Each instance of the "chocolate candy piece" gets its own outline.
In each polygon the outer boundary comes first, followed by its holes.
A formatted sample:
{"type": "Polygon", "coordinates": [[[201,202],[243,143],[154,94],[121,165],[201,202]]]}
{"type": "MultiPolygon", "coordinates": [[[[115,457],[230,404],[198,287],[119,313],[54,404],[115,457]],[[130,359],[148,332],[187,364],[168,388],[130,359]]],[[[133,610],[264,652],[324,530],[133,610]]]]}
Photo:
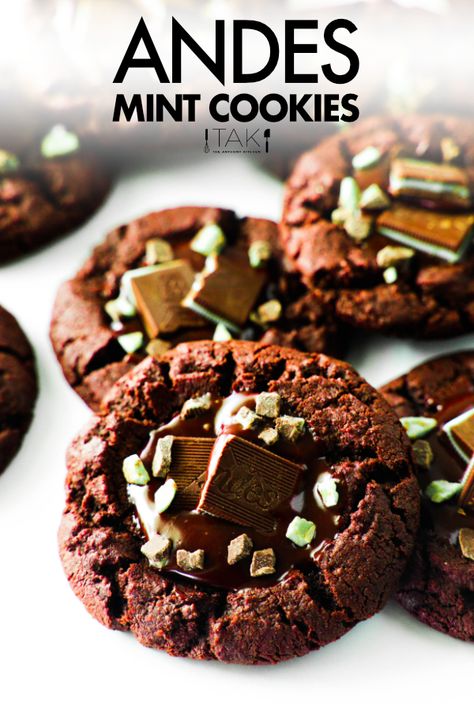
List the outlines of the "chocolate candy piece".
{"type": "Polygon", "coordinates": [[[443,428],[455,450],[465,461],[469,461],[474,454],[474,408],[471,409],[446,423],[443,428]]]}
{"type": "Polygon", "coordinates": [[[466,171],[454,165],[442,164],[416,160],[399,158],[392,162],[390,177],[390,192],[396,197],[405,197],[432,201],[444,209],[457,208],[468,209],[471,203],[468,177],[466,171]]]}
{"type": "Polygon", "coordinates": [[[245,439],[232,435],[225,434],[217,437],[210,458],[207,477],[197,509],[201,511],[241,525],[255,528],[259,530],[271,532],[274,527],[274,510],[291,497],[297,480],[302,471],[302,466],[284,458],[245,439]]]}
{"type": "Polygon", "coordinates": [[[172,543],[170,539],[160,534],[156,534],[151,538],[141,547],[141,551],[148,559],[151,566],[159,568],[159,569],[165,566],[168,562],[169,555],[172,548],[172,543]]]}
{"type": "Polygon", "coordinates": [[[181,416],[185,419],[193,418],[202,414],[205,412],[210,410],[212,403],[211,393],[204,393],[206,394],[192,398],[184,402],[181,412],[181,416]]]}
{"type": "Polygon", "coordinates": [[[173,510],[183,510],[188,511],[192,510],[197,506],[205,480],[207,467],[214,442],[213,438],[187,437],[174,437],[171,464],[169,472],[169,476],[176,481],[178,489],[173,504],[173,510]]]}
{"type": "Polygon", "coordinates": [[[145,263],[148,265],[154,265],[159,264],[173,260],[174,255],[173,250],[169,242],[159,238],[154,238],[146,241],[146,250],[145,263]]]}
{"type": "Polygon", "coordinates": [[[294,442],[304,434],[305,430],[305,421],[303,418],[284,415],[276,419],[276,429],[281,437],[291,442],[294,442]]]}
{"type": "Polygon", "coordinates": [[[169,472],[172,460],[172,450],[174,437],[172,435],[168,435],[157,440],[156,446],[152,464],[152,474],[156,477],[165,477],[169,472]]]}
{"type": "Polygon", "coordinates": [[[242,429],[247,430],[254,429],[263,423],[263,419],[252,410],[246,406],[242,406],[238,411],[235,416],[235,420],[242,426],[242,429]]]}
{"type": "Polygon", "coordinates": [[[471,560],[474,560],[474,530],[467,528],[461,528],[459,532],[459,543],[463,556],[471,560]]]}
{"type": "Polygon", "coordinates": [[[177,564],[182,570],[190,572],[196,570],[203,570],[204,564],[205,553],[203,549],[199,549],[193,552],[187,551],[183,549],[179,549],[176,553],[176,558],[177,564]]]}
{"type": "Polygon", "coordinates": [[[131,283],[138,310],[143,320],[144,325],[149,338],[156,338],[159,334],[176,332],[179,328],[199,326],[205,323],[198,315],[181,306],[181,302],[193,283],[194,273],[190,265],[185,260],[175,260],[157,268],[151,272],[131,279],[131,283]]]}
{"type": "Polygon", "coordinates": [[[428,441],[421,439],[418,440],[413,443],[413,450],[415,458],[417,465],[424,469],[429,469],[433,461],[434,455],[431,446],[428,441]]]}
{"type": "Polygon", "coordinates": [[[159,357],[169,350],[172,346],[171,342],[160,339],[151,339],[145,349],[148,355],[158,358],[159,357]]]}
{"type": "Polygon", "coordinates": [[[252,268],[247,260],[231,258],[221,254],[212,256],[207,259],[205,269],[196,278],[192,287],[183,300],[183,306],[193,311],[211,321],[217,323],[221,322],[232,331],[237,332],[245,323],[265,283],[266,276],[263,271],[252,268]]]}
{"type": "Polygon", "coordinates": [[[233,565],[246,557],[251,553],[253,546],[252,539],[245,533],[233,539],[228,546],[228,550],[227,561],[229,565],[233,565]]]}
{"type": "Polygon", "coordinates": [[[266,427],[259,433],[258,438],[264,442],[267,446],[271,446],[275,444],[279,439],[278,431],[274,428],[266,427]]]}
{"type": "Polygon", "coordinates": [[[463,478],[463,485],[459,501],[461,507],[464,508],[474,509],[474,456],[468,465],[468,466],[463,478]]]}
{"type": "Polygon", "coordinates": [[[270,575],[275,573],[275,567],[276,559],[275,554],[272,548],[259,550],[254,552],[252,559],[250,570],[250,576],[255,577],[265,575],[270,575]]]}
{"type": "Polygon", "coordinates": [[[472,235],[474,220],[474,214],[457,215],[442,213],[437,213],[417,208],[395,204],[390,209],[383,212],[377,219],[377,229],[379,233],[399,243],[453,263],[460,260],[469,246],[472,235]]]}

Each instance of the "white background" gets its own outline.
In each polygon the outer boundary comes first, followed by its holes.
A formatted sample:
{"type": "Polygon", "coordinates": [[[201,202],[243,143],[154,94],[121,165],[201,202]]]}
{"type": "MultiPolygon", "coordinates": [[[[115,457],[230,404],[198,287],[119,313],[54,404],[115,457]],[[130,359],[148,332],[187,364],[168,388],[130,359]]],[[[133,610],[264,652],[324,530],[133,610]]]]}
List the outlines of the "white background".
{"type": "MultiPolygon", "coordinates": [[[[239,156],[208,156],[128,176],[119,181],[103,208],[83,228],[37,254],[0,269],[0,303],[16,315],[35,347],[40,381],[40,393],[33,424],[17,457],[0,479],[0,709],[86,709],[149,710],[162,708],[211,710],[275,708],[280,709],[377,709],[455,709],[458,704],[472,709],[473,647],[424,627],[392,602],[384,611],[323,650],[275,667],[250,668],[178,659],[141,647],[130,634],[108,631],[90,617],[69,588],[58,558],[56,535],[63,503],[64,454],[68,443],[88,417],[88,410],[64,381],[48,340],[49,316],[57,286],[76,271],[93,247],[110,228],[148,211],[183,204],[217,205],[236,209],[239,213],[278,219],[283,186],[239,156]]],[[[417,343],[362,336],[350,348],[348,358],[375,387],[434,354],[474,346],[473,336],[443,342],[417,343]]]]}

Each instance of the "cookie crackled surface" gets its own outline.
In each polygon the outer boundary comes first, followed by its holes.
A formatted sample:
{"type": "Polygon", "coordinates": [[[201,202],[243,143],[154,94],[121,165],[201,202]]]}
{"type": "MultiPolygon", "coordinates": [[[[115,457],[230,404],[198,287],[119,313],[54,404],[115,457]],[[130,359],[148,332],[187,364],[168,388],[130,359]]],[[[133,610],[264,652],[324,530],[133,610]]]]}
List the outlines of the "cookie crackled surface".
{"type": "Polygon", "coordinates": [[[0,306],[0,473],[4,470],[19,448],[30,423],[37,393],[37,383],[33,352],[27,339],[15,318],[8,312],[0,306]]]}
{"type": "Polygon", "coordinates": [[[275,223],[265,219],[237,216],[232,210],[188,206],[168,209],[148,214],[110,232],[75,276],[60,287],[54,307],[51,325],[51,340],[67,381],[94,410],[110,386],[149,353],[160,354],[181,342],[211,338],[225,341],[231,337],[333,353],[338,352],[341,344],[340,331],[328,310],[325,295],[307,291],[296,276],[286,275],[278,248],[275,223]]]}
{"type": "Polygon", "coordinates": [[[474,326],[474,131],[472,122],[443,115],[410,115],[398,118],[376,117],[361,121],[355,126],[328,139],[301,156],[287,182],[280,233],[281,245],[294,268],[309,286],[324,292],[337,318],[356,327],[403,337],[426,338],[448,337],[473,330],[474,326]]]}
{"type": "Polygon", "coordinates": [[[65,508],[59,534],[60,553],[68,581],[91,615],[108,627],[131,631],[142,644],[179,656],[249,664],[274,663],[307,653],[335,640],[359,622],[378,612],[395,588],[412,549],[418,522],[419,497],[409,441],[397,418],[382,398],[349,365],[322,355],[307,354],[283,347],[233,341],[222,343],[202,341],[180,345],[159,358],[148,357],[115,384],[98,412],[73,442],[68,454],[65,508]]]}

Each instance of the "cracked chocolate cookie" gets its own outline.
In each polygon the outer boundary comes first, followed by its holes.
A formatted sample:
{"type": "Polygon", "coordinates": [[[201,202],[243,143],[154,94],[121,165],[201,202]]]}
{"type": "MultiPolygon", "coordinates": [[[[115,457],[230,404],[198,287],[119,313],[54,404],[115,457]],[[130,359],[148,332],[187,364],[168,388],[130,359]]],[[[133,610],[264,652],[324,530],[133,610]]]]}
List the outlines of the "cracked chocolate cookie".
{"type": "Polygon", "coordinates": [[[84,145],[78,136],[61,125],[55,125],[47,132],[24,141],[22,137],[6,139],[7,145],[0,145],[0,264],[23,255],[66,233],[81,224],[99,207],[108,191],[110,185],[108,176],[91,149],[84,145]]]}
{"type": "Polygon", "coordinates": [[[389,406],[349,365],[318,354],[306,354],[287,348],[235,341],[220,343],[205,341],[180,345],[160,358],[148,358],[113,386],[101,408],[72,444],[68,453],[67,500],[59,535],[61,560],[72,589],[95,618],[110,628],[131,631],[142,644],[179,656],[249,664],[275,663],[321,648],[379,610],[397,585],[411,551],[418,524],[419,498],[408,437],[389,406]]]}
{"type": "Polygon", "coordinates": [[[424,623],[440,631],[464,640],[474,641],[474,350],[430,360],[382,388],[381,392],[399,415],[412,440],[417,466],[417,476],[422,494],[421,525],[413,556],[404,576],[397,597],[402,606],[424,623]]]}
{"type": "Polygon", "coordinates": [[[23,437],[29,426],[37,393],[37,385],[33,354],[30,346],[15,318],[0,306],[0,473],[4,470],[19,448],[23,437]]]}
{"type": "Polygon", "coordinates": [[[309,286],[324,290],[338,318],[354,326],[389,334],[419,338],[448,337],[472,330],[474,325],[474,257],[473,246],[474,206],[474,130],[472,122],[438,115],[420,116],[393,118],[371,118],[325,141],[299,159],[287,183],[280,234],[282,247],[295,268],[309,286]]]}
{"type": "Polygon", "coordinates": [[[286,274],[282,267],[276,239],[276,225],[267,219],[239,218],[230,210],[200,207],[181,207],[149,214],[111,232],[74,278],[62,285],[56,298],[51,325],[52,343],[67,380],[90,406],[96,409],[106,391],[114,382],[147,354],[159,355],[180,342],[209,338],[222,341],[231,337],[296,347],[301,349],[334,353],[340,346],[340,330],[331,317],[325,293],[307,292],[297,277],[286,274]]]}

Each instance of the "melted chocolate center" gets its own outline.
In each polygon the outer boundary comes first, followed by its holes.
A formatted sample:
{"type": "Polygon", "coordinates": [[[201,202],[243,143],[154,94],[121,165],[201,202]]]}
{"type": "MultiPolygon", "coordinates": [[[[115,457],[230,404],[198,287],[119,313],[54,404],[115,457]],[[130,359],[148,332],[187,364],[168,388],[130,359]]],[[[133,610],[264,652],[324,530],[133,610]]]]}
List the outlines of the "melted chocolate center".
{"type": "MultiPolygon", "coordinates": [[[[308,430],[295,443],[280,439],[267,450],[304,466],[303,473],[298,479],[291,497],[272,512],[275,522],[273,530],[269,533],[243,526],[197,511],[174,511],[173,507],[156,517],[155,530],[173,541],[173,553],[163,572],[220,588],[231,589],[273,585],[295,567],[304,567],[319,557],[326,546],[337,534],[344,497],[340,482],[337,482],[339,497],[338,505],[327,509],[315,488],[316,484],[332,474],[331,465],[324,457],[308,430]],[[227,564],[227,548],[231,540],[245,532],[253,540],[253,551],[272,547],[276,557],[276,574],[256,577],[250,577],[251,555],[232,565],[227,564]],[[316,534],[311,543],[304,547],[298,547],[285,536],[287,527],[296,515],[316,523],[316,534]],[[184,571],[176,564],[176,551],[179,547],[191,551],[201,548],[205,551],[205,570],[184,571]]],[[[201,415],[188,419],[178,416],[152,433],[149,442],[141,454],[142,461],[150,472],[157,441],[166,435],[213,438],[219,434],[233,434],[265,447],[255,430],[245,430],[231,418],[244,405],[255,411],[256,394],[234,393],[225,398],[214,398],[211,409],[201,415]]],[[[163,479],[153,479],[143,490],[143,495],[152,507],[155,490],[163,483],[163,479]]],[[[142,531],[147,537],[147,530],[143,520],[138,520],[142,531]]]]}

